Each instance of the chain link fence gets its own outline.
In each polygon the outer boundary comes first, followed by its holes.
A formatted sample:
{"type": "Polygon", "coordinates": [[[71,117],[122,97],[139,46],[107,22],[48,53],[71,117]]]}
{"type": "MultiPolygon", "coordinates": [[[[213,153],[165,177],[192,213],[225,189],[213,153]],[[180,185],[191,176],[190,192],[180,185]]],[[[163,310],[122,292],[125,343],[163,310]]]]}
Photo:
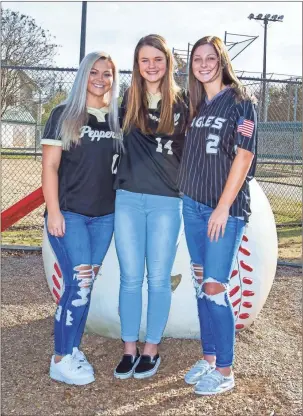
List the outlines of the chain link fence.
{"type": "MultiPolygon", "coordinates": [[[[2,142],[2,210],[7,208],[41,186],[41,147],[40,142],[44,126],[52,109],[68,95],[75,78],[77,69],[16,67],[10,66],[2,66],[1,83],[2,93],[1,102],[2,114],[1,132],[2,142]]],[[[300,77],[288,79],[275,79],[274,74],[267,80],[237,73],[245,87],[258,99],[259,129],[257,179],[269,199],[278,226],[301,224],[302,200],[302,123],[300,119],[302,112],[302,81],[300,77]]],[[[5,235],[4,242],[10,244],[37,245],[41,245],[41,231],[44,207],[40,207],[11,227],[5,235]]],[[[131,71],[120,71],[120,98],[131,84],[131,71]]],[[[186,90],[187,84],[187,74],[176,72],[175,77],[178,84],[186,90]]]]}

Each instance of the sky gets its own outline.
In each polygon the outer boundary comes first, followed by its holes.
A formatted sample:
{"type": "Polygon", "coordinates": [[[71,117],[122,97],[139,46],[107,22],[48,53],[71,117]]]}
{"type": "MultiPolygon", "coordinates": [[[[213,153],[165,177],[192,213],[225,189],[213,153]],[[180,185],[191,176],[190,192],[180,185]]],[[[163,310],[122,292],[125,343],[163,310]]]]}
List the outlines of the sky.
{"type": "MultiPolygon", "coordinates": [[[[284,22],[273,22],[268,25],[267,58],[267,73],[298,75],[302,75],[302,2],[231,2],[227,1],[217,2],[127,2],[107,2],[89,1],[87,7],[86,54],[99,49],[110,53],[120,69],[131,69],[134,49],[137,43],[142,36],[152,33],[163,35],[171,48],[187,50],[188,42],[192,44],[200,38],[207,35],[215,35],[224,39],[225,32],[259,37],[232,62],[235,69],[261,73],[263,65],[263,41],[264,31],[262,22],[248,19],[250,13],[275,14],[284,15],[284,22]]],[[[21,12],[34,18],[39,26],[49,30],[52,35],[56,37],[56,43],[60,45],[59,52],[55,58],[55,66],[78,68],[79,57],[82,2],[43,2],[39,1],[25,2],[2,1],[2,7],[21,12]]],[[[228,35],[226,40],[243,40],[241,37],[228,35]]]]}

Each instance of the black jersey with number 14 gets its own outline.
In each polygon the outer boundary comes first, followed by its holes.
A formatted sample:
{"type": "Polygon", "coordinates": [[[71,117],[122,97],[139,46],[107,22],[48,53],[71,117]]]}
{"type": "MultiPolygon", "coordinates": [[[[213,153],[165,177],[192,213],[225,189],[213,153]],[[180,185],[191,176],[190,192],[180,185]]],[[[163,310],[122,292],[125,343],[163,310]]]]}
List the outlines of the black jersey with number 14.
{"type": "MultiPolygon", "coordinates": [[[[173,135],[159,134],[144,134],[139,128],[133,127],[130,132],[124,135],[124,153],[120,162],[115,182],[115,189],[121,189],[137,193],[143,193],[163,196],[178,197],[179,193],[176,183],[177,172],[179,166],[184,143],[187,113],[187,106],[181,98],[173,105],[173,113],[175,129],[173,135]]],[[[161,108],[161,99],[156,109],[149,109],[148,112],[149,119],[148,123],[151,131],[155,132],[159,123],[161,108]]],[[[126,100],[125,96],[121,107],[123,107],[126,100]]]]}

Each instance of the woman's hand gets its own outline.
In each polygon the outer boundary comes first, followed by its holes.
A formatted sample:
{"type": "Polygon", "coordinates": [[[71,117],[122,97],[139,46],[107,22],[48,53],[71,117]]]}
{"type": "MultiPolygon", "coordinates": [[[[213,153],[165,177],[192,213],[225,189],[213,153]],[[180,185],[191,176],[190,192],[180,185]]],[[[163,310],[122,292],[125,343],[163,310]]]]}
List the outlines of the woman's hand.
{"type": "Polygon", "coordinates": [[[65,220],[61,212],[59,210],[57,213],[53,214],[48,213],[47,223],[47,227],[50,234],[57,237],[63,237],[65,233],[65,220]]]}
{"type": "Polygon", "coordinates": [[[220,236],[220,232],[222,232],[222,237],[224,236],[226,225],[229,215],[229,207],[226,205],[218,205],[214,210],[211,215],[208,222],[208,238],[209,236],[211,242],[215,239],[217,242],[220,236]]]}

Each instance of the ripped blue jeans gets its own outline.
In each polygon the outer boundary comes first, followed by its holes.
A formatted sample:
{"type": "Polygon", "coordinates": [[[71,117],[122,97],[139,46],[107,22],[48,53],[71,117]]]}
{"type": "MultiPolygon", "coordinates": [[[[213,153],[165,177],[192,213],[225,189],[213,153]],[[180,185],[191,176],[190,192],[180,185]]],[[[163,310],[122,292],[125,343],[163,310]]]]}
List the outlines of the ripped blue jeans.
{"type": "Polygon", "coordinates": [[[245,229],[245,221],[239,218],[229,216],[226,226],[224,237],[220,236],[217,242],[211,242],[207,235],[208,221],[214,209],[195,201],[184,194],[183,203],[183,210],[185,233],[192,264],[191,264],[193,280],[196,291],[202,348],[205,355],[216,355],[216,366],[222,368],[231,366],[234,360],[235,328],[234,315],[228,292],[230,277],[245,229]],[[212,295],[205,293],[204,287],[205,283],[221,283],[225,291],[212,295]]]}
{"type": "Polygon", "coordinates": [[[83,334],[89,310],[90,301],[93,282],[97,274],[107,252],[112,238],[114,225],[114,213],[99,217],[90,217],[75,213],[66,211],[61,211],[65,219],[65,223],[66,231],[64,237],[55,237],[48,233],[50,243],[58,260],[63,275],[64,283],[64,292],[59,302],[55,315],[54,331],[55,345],[55,355],[61,355],[72,354],[73,347],[79,347],[83,334]]]}

